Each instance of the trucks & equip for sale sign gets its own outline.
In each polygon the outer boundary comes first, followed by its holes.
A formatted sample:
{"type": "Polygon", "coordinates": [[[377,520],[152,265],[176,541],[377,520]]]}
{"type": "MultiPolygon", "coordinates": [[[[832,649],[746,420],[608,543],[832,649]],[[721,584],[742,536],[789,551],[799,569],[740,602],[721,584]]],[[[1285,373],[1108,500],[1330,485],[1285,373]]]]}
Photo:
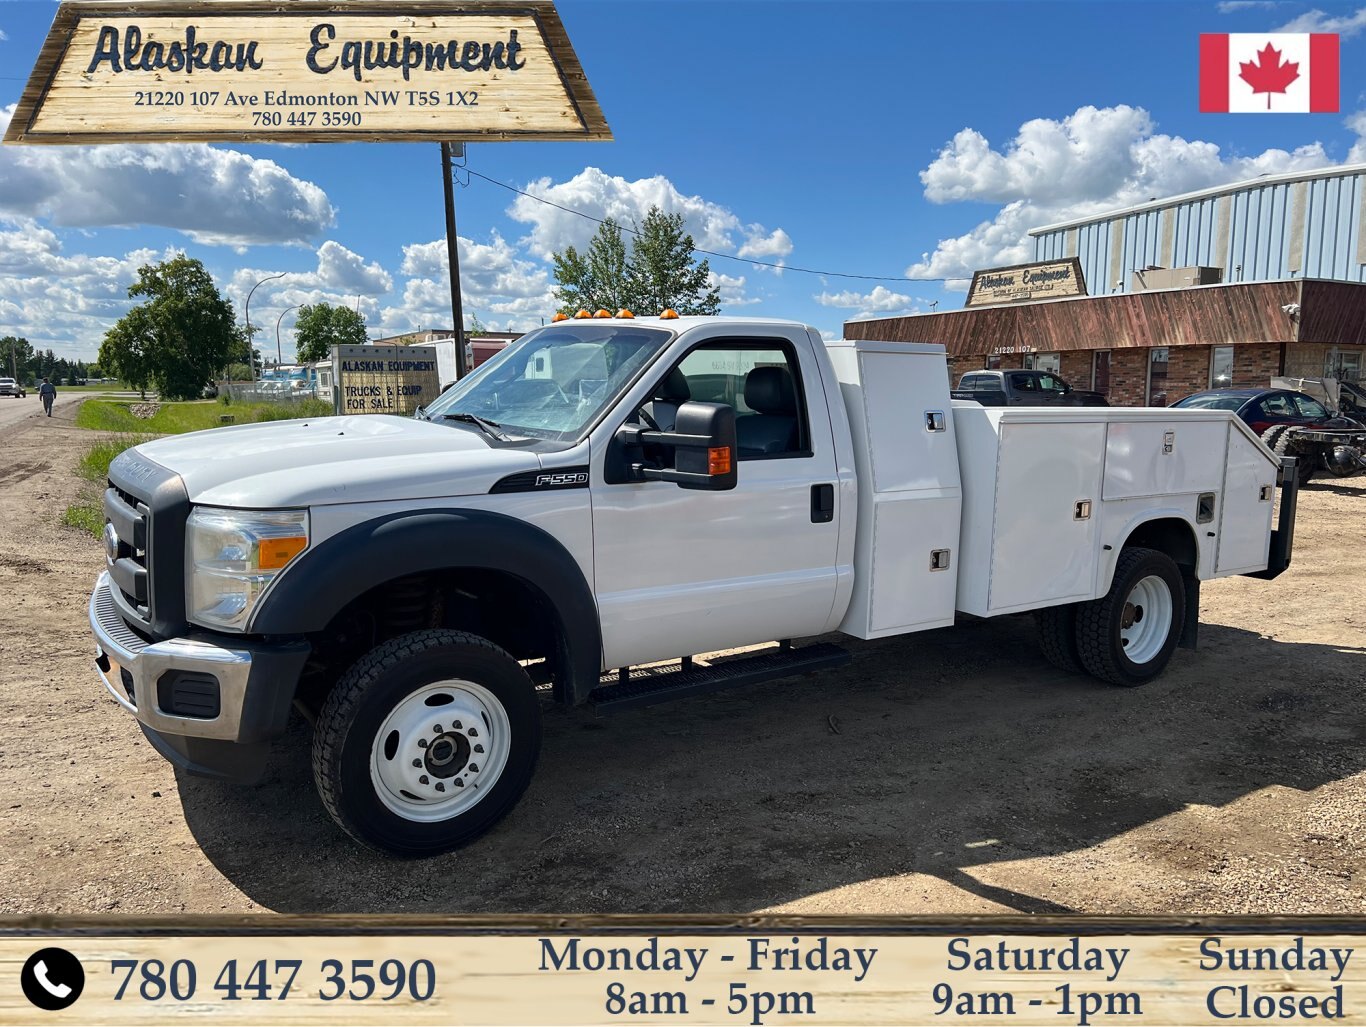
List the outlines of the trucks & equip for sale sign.
{"type": "Polygon", "coordinates": [[[420,1],[362,6],[301,0],[280,3],[229,0],[214,3],[62,4],[8,129],[7,143],[84,143],[130,141],[279,141],[608,140],[612,136],[553,5],[545,2],[460,4],[420,1]]]}
{"type": "Polygon", "coordinates": [[[338,392],[338,414],[388,414],[411,415],[417,408],[430,403],[441,393],[436,352],[430,347],[358,346],[338,346],[333,351],[334,378],[338,392]]]}

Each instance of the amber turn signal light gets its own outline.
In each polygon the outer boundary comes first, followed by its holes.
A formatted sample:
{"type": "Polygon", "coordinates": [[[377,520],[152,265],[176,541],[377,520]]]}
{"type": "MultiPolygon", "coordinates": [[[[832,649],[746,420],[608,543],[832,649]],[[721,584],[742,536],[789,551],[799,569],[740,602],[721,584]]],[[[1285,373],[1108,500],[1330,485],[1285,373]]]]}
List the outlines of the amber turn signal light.
{"type": "Polygon", "coordinates": [[[300,536],[262,539],[259,543],[258,556],[259,569],[270,570],[282,568],[307,547],[307,538],[300,536]]]}
{"type": "Polygon", "coordinates": [[[708,449],[708,475],[726,475],[730,473],[732,468],[732,456],[730,447],[716,447],[708,449]]]}

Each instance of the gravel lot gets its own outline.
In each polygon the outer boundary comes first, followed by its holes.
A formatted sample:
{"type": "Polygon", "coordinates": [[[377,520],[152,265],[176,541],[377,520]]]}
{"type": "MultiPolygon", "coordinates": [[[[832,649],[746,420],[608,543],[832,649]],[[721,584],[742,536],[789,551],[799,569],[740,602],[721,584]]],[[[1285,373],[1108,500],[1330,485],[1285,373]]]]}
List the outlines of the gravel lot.
{"type": "Polygon", "coordinates": [[[1274,583],[1238,578],[1205,585],[1200,651],[1179,651],[1166,677],[1129,691],[1054,671],[1038,654],[1029,618],[1011,618],[874,643],[855,643],[853,665],[837,673],[764,685],[600,721],[588,711],[549,710],[540,773],[520,806],[496,831],[463,852],[421,863],[391,861],[356,848],[328,821],[313,793],[306,752],[308,729],[301,722],[279,745],[265,783],[249,789],[176,776],[107,695],[94,674],[84,607],[101,559],[98,543],[58,524],[81,485],[70,469],[93,435],[71,427],[72,403],[50,419],[27,415],[0,425],[0,874],[0,913],[74,913],[651,911],[841,913],[1366,913],[1366,477],[1311,486],[1302,494],[1294,566],[1274,583]]]}

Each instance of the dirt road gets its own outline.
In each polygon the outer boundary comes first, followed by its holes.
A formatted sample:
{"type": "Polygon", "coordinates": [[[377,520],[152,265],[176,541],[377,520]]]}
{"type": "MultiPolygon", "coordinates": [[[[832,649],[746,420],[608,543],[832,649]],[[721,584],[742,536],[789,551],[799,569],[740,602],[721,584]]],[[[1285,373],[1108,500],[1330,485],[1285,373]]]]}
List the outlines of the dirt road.
{"type": "Polygon", "coordinates": [[[177,777],[97,683],[84,607],[101,559],[97,542],[58,525],[57,516],[80,488],[69,467],[92,436],[69,426],[69,406],[54,416],[0,427],[0,881],[0,913],[295,911],[783,911],[834,913],[1106,912],[1111,913],[1366,913],[1366,478],[1310,486],[1302,496],[1294,567],[1273,584],[1240,578],[1205,585],[1201,650],[1179,653],[1166,677],[1142,689],[1116,689],[1054,671],[1038,654],[1028,618],[1011,618],[857,646],[844,672],[759,686],[602,721],[587,712],[549,711],[540,772],[520,807],[491,835],[458,854],[420,863],[390,861],[354,847],[329,823],[311,789],[303,724],[277,746],[271,774],[255,789],[177,777]]]}

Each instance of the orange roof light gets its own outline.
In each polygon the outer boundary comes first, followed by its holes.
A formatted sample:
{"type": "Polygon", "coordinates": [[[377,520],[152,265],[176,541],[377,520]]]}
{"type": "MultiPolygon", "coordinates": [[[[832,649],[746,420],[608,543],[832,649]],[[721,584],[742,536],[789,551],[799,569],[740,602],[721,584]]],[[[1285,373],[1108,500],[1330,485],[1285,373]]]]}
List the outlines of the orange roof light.
{"type": "Polygon", "coordinates": [[[573,315],[575,319],[586,319],[591,318],[592,315],[585,309],[581,309],[573,315]]]}
{"type": "Polygon", "coordinates": [[[635,315],[628,309],[622,308],[617,312],[616,317],[619,319],[633,319],[635,315]]]}
{"type": "Polygon", "coordinates": [[[680,315],[674,310],[670,308],[664,310],[660,315],[660,319],[677,319],[680,315]]]}
{"type": "Polygon", "coordinates": [[[556,323],[564,320],[569,319],[569,315],[562,312],[557,312],[552,319],[552,323],[556,323]]]}
{"type": "Polygon", "coordinates": [[[596,318],[609,318],[612,316],[609,310],[603,309],[599,309],[592,315],[596,318]]]}

